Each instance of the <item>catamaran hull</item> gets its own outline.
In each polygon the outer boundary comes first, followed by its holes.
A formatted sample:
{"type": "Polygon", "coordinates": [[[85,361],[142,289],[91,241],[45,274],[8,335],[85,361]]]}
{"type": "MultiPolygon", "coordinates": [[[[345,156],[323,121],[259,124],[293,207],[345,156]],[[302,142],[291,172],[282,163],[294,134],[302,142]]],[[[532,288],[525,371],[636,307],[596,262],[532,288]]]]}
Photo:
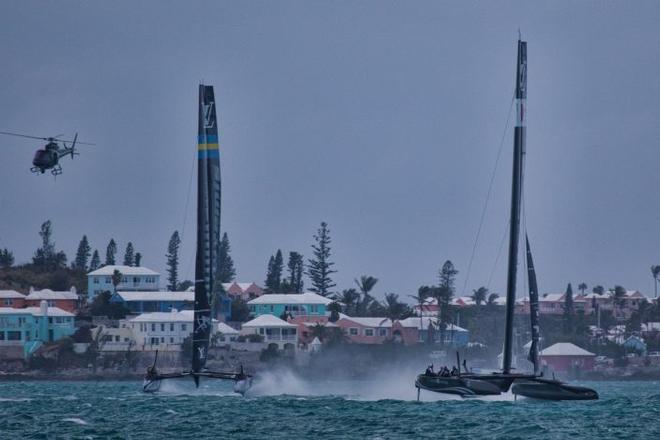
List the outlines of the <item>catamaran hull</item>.
{"type": "Polygon", "coordinates": [[[585,387],[574,386],[561,383],[534,381],[528,382],[514,383],[512,387],[512,393],[516,395],[534,399],[559,401],[562,400],[595,400],[599,399],[599,395],[595,390],[585,387]]]}
{"type": "Polygon", "coordinates": [[[417,377],[415,385],[418,389],[423,389],[429,391],[446,394],[457,395],[463,397],[491,395],[500,395],[500,389],[495,385],[485,381],[469,378],[453,377],[429,376],[422,374],[417,377]]]}

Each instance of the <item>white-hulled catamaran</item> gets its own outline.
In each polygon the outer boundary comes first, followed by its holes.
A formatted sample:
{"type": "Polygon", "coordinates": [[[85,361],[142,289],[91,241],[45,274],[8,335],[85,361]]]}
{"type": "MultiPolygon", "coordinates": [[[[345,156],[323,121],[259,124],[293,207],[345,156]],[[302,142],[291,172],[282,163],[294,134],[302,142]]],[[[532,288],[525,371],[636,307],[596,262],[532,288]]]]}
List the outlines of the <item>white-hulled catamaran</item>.
{"type": "Polygon", "coordinates": [[[568,385],[556,380],[545,379],[539,372],[539,341],[540,337],[538,291],[536,277],[529,242],[526,237],[527,268],[529,284],[530,314],[532,341],[529,358],[535,368],[532,374],[520,374],[512,371],[512,360],[514,313],[519,245],[526,131],[527,63],[527,42],[518,40],[517,66],[515,99],[516,103],[516,122],[514,136],[512,191],[510,221],[506,307],[506,321],[502,371],[488,374],[475,374],[468,372],[461,372],[459,360],[457,374],[449,375],[435,374],[430,369],[417,377],[415,384],[419,394],[421,389],[435,392],[458,395],[465,397],[484,395],[497,395],[510,390],[513,394],[531,398],[550,400],[590,400],[599,399],[596,391],[588,388],[568,385]]]}
{"type": "Polygon", "coordinates": [[[192,365],[189,371],[160,374],[156,367],[158,352],[152,366],[148,367],[143,384],[143,392],[154,392],[159,390],[162,380],[191,376],[198,388],[201,377],[208,378],[230,380],[235,382],[234,391],[243,394],[251,387],[252,377],[244,373],[242,366],[238,372],[211,371],[205,368],[212,325],[211,306],[210,296],[216,297],[216,276],[218,272],[220,235],[221,189],[219,150],[214,92],[212,86],[199,85],[198,138],[197,239],[195,275],[195,291],[192,345],[192,365]]]}

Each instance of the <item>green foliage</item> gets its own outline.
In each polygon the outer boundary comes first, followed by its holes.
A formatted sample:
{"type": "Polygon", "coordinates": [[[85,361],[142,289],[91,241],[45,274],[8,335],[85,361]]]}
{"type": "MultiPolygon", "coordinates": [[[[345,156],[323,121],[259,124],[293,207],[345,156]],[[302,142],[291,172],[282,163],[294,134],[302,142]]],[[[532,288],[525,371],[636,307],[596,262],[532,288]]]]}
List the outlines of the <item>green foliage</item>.
{"type": "Polygon", "coordinates": [[[412,316],[412,312],[407,304],[400,302],[397,294],[391,293],[387,293],[385,296],[385,300],[382,305],[383,311],[383,316],[393,321],[407,318],[412,316]]]}
{"type": "Polygon", "coordinates": [[[588,287],[586,283],[583,282],[579,284],[578,289],[580,290],[582,295],[584,295],[586,290],[588,287]]]}
{"type": "Polygon", "coordinates": [[[21,291],[25,291],[31,287],[38,289],[48,288],[54,290],[68,290],[71,286],[75,286],[78,291],[83,293],[87,288],[87,280],[84,272],[66,267],[45,271],[40,267],[36,267],[32,264],[27,264],[5,268],[0,268],[0,289],[11,289],[21,291]]]}
{"type": "Polygon", "coordinates": [[[112,274],[111,279],[114,289],[115,293],[116,293],[118,285],[122,282],[122,278],[123,278],[122,274],[119,270],[115,269],[112,274]]]}
{"type": "Polygon", "coordinates": [[[100,266],[100,257],[98,252],[99,251],[95,249],[92,255],[91,261],[89,266],[89,270],[92,271],[98,269],[100,266]]]}
{"type": "Polygon", "coordinates": [[[168,290],[175,291],[178,284],[179,249],[181,242],[178,231],[175,230],[171,236],[168,245],[166,259],[168,278],[168,290]]]}
{"type": "Polygon", "coordinates": [[[88,260],[91,254],[91,248],[88,242],[86,235],[83,236],[78,246],[75,259],[73,263],[73,268],[78,269],[83,271],[87,270],[87,266],[88,260]]]}
{"type": "Polygon", "coordinates": [[[327,310],[330,311],[329,322],[335,322],[339,320],[340,318],[339,312],[341,311],[341,307],[340,304],[335,301],[334,301],[327,306],[327,310]]]}
{"type": "Polygon", "coordinates": [[[231,248],[227,233],[225,232],[222,237],[219,247],[218,262],[218,267],[217,278],[220,283],[229,283],[235,280],[236,272],[233,260],[231,256],[231,248]]]}
{"type": "Polygon", "coordinates": [[[479,307],[482,303],[486,303],[488,296],[488,289],[485,287],[481,287],[473,291],[473,295],[471,297],[475,302],[479,307]]]}
{"type": "Polygon", "coordinates": [[[455,278],[458,273],[453,264],[450,260],[447,260],[439,271],[439,285],[434,295],[437,300],[440,313],[440,325],[441,341],[444,341],[444,334],[446,327],[450,322],[450,310],[449,305],[454,293],[455,278]]]}
{"type": "Polygon", "coordinates": [[[3,268],[8,268],[14,265],[14,258],[13,253],[6,248],[2,248],[4,249],[0,249],[0,267],[3,268]]]}
{"type": "Polygon", "coordinates": [[[133,266],[135,265],[135,261],[134,248],[132,242],[128,242],[127,246],[126,247],[124,256],[123,265],[128,266],[133,266]]]}
{"type": "Polygon", "coordinates": [[[343,312],[350,316],[357,316],[357,307],[360,300],[360,295],[355,289],[351,288],[352,289],[346,289],[341,292],[341,294],[334,296],[335,301],[343,304],[343,312]]]}
{"type": "Polygon", "coordinates": [[[105,265],[115,265],[117,248],[117,245],[113,238],[111,239],[107,246],[106,251],[105,261],[105,265]]]}
{"type": "Polygon", "coordinates": [[[232,301],[231,306],[231,312],[232,320],[236,321],[245,322],[249,320],[250,315],[250,311],[248,306],[246,302],[239,298],[237,298],[232,301]]]}
{"type": "Polygon", "coordinates": [[[190,280],[185,280],[180,283],[179,284],[177,288],[178,291],[184,291],[188,289],[189,288],[194,286],[194,282],[190,280]]]}
{"type": "Polygon", "coordinates": [[[289,276],[288,283],[290,290],[296,293],[303,293],[303,272],[304,270],[303,255],[297,252],[293,251],[289,253],[288,265],[289,276]]]}
{"type": "Polygon", "coordinates": [[[135,254],[134,261],[134,266],[139,267],[141,266],[142,255],[140,252],[136,252],[135,254]]]}
{"type": "Polygon", "coordinates": [[[337,285],[331,280],[331,275],[337,271],[332,269],[334,262],[330,262],[331,252],[330,242],[331,244],[330,231],[325,222],[322,222],[320,227],[316,235],[314,235],[315,244],[312,245],[313,253],[313,258],[308,260],[307,269],[306,273],[310,278],[312,286],[309,290],[323,296],[327,296],[331,294],[331,289],[337,285]]]}
{"type": "Polygon", "coordinates": [[[48,220],[42,224],[39,234],[42,240],[42,246],[36,250],[33,259],[33,265],[37,268],[43,270],[54,270],[65,267],[67,259],[66,254],[62,251],[56,251],[54,242],[52,240],[52,225],[50,220],[48,220]]]}
{"type": "Polygon", "coordinates": [[[283,258],[282,253],[280,249],[278,249],[275,255],[270,257],[268,263],[267,276],[265,282],[265,289],[267,293],[275,293],[280,292],[281,286],[283,267],[283,258]]]}
{"type": "Polygon", "coordinates": [[[97,295],[90,306],[90,312],[92,316],[105,316],[111,319],[124,319],[129,312],[129,310],[121,304],[110,301],[112,295],[108,290],[97,295]]]}
{"type": "Polygon", "coordinates": [[[605,292],[605,288],[601,285],[597,285],[592,288],[592,292],[599,295],[603,295],[605,292]]]}
{"type": "Polygon", "coordinates": [[[379,280],[371,276],[362,275],[359,280],[357,279],[354,280],[359,290],[359,295],[355,305],[355,312],[356,316],[366,316],[370,315],[374,317],[373,313],[377,313],[379,305],[371,294],[371,292],[379,280]]]}

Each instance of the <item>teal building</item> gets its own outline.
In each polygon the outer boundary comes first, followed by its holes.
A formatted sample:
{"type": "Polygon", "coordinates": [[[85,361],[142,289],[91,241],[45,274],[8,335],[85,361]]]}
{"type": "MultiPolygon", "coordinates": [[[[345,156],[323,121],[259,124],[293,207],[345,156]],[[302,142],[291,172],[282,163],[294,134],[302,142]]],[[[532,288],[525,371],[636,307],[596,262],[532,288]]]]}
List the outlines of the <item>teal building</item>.
{"type": "Polygon", "coordinates": [[[42,300],[41,307],[14,308],[0,307],[0,346],[19,346],[23,348],[23,353],[26,358],[36,351],[42,344],[58,340],[71,335],[75,332],[74,314],[55,307],[48,307],[46,302],[42,300]]]}
{"type": "Polygon", "coordinates": [[[256,317],[267,314],[279,317],[286,313],[293,317],[300,316],[326,316],[327,310],[327,306],[333,301],[328,298],[309,292],[300,294],[265,294],[248,302],[250,312],[256,317]]]}

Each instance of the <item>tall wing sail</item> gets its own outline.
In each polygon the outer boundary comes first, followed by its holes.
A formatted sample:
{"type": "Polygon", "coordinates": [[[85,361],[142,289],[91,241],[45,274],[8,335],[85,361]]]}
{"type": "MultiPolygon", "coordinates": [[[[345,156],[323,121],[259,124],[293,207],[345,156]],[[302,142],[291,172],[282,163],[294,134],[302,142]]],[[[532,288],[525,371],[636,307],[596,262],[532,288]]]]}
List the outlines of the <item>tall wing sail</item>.
{"type": "MultiPolygon", "coordinates": [[[[192,372],[200,372],[204,366],[207,358],[210,333],[212,324],[210,300],[213,290],[217,267],[220,227],[221,192],[218,137],[214,93],[213,86],[199,85],[198,151],[197,227],[197,241],[195,275],[195,294],[192,354],[192,372]]],[[[199,380],[195,375],[196,384],[199,380]]]]}
{"type": "Polygon", "coordinates": [[[539,347],[540,335],[539,312],[539,299],[536,275],[529,241],[526,235],[526,254],[529,290],[531,328],[532,342],[529,353],[528,358],[534,365],[534,373],[536,376],[539,372],[539,347]]]}
{"type": "Polygon", "coordinates": [[[523,183],[523,155],[525,151],[525,139],[526,133],[525,112],[527,92],[527,42],[518,40],[518,48],[516,85],[516,94],[515,94],[517,114],[514,132],[514,147],[511,206],[509,240],[508,266],[506,304],[506,321],[503,360],[503,373],[510,373],[512,365],[513,332],[516,292],[516,283],[518,259],[522,187],[523,183]]]}

